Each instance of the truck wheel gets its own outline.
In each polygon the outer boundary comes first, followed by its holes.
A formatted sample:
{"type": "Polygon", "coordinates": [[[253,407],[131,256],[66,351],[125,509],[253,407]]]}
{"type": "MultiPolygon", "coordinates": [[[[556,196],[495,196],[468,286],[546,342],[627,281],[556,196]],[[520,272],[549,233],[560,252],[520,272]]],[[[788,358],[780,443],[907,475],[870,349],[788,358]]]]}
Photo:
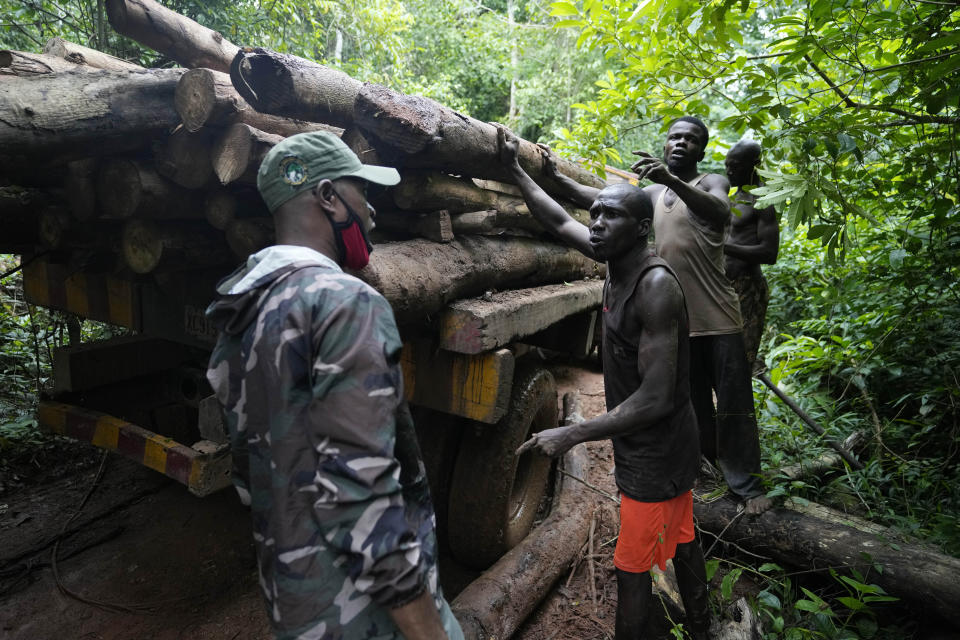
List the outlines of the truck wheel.
{"type": "Polygon", "coordinates": [[[528,366],[518,366],[514,378],[509,409],[504,417],[494,425],[471,424],[464,432],[452,478],[449,505],[448,531],[450,547],[457,560],[469,566],[480,569],[487,568],[525,537],[532,527],[538,506],[545,492],[551,460],[539,454],[527,453],[518,458],[514,452],[532,433],[558,425],[556,384],[551,373],[545,369],[528,366]]]}

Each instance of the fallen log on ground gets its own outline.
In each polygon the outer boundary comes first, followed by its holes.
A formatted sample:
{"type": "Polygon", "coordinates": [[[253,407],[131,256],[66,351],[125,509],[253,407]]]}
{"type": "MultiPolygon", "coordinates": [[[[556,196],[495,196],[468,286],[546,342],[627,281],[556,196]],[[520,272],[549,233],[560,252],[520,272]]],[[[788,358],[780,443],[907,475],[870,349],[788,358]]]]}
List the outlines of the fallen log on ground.
{"type": "Polygon", "coordinates": [[[204,67],[226,72],[239,48],[227,40],[219,33],[202,26],[190,19],[167,8],[152,0],[105,0],[106,11],[110,23],[117,32],[133,39],[189,68],[204,67]]]}
{"type": "Polygon", "coordinates": [[[171,129],[180,121],[173,105],[173,93],[183,69],[159,69],[153,70],[120,72],[110,71],[71,72],[12,78],[4,82],[5,91],[0,92],[0,149],[4,149],[2,164],[35,166],[36,162],[58,164],[90,155],[92,150],[99,155],[130,150],[146,146],[152,137],[171,129]]]}
{"type": "Polygon", "coordinates": [[[0,75],[29,76],[46,74],[55,72],[76,70],[79,66],[57,57],[41,54],[11,50],[0,50],[0,75]]]}
{"type": "Polygon", "coordinates": [[[749,551],[769,557],[786,566],[825,570],[831,566],[841,572],[848,568],[856,568],[867,577],[866,581],[880,586],[889,594],[900,598],[927,613],[933,613],[960,628],[960,610],[955,606],[960,600],[960,559],[947,556],[910,544],[896,543],[846,525],[783,508],[774,508],[758,516],[745,516],[735,501],[725,498],[708,503],[695,502],[695,515],[700,528],[749,551]],[[873,569],[874,565],[882,566],[882,573],[873,569]]]}
{"type": "MultiPolygon", "coordinates": [[[[786,478],[790,480],[796,480],[807,479],[822,476],[832,471],[844,469],[845,458],[835,451],[823,454],[812,460],[799,462],[789,466],[778,469],[770,469],[765,474],[769,479],[786,478]]],[[[855,451],[867,442],[867,438],[863,432],[858,430],[849,436],[842,445],[846,450],[855,451]]]]}
{"type": "MultiPolygon", "coordinates": [[[[374,146],[384,163],[407,167],[442,169],[451,173],[509,181],[509,174],[499,161],[496,129],[493,125],[459,114],[429,99],[401,94],[380,85],[363,84],[343,73],[298,57],[259,48],[239,51],[231,66],[231,78],[237,91],[259,111],[347,127],[356,124],[374,146]]],[[[558,191],[545,177],[543,155],[535,144],[521,139],[519,157],[526,172],[553,192],[558,191]]],[[[584,184],[601,187],[606,183],[574,163],[559,161],[558,170],[584,184]]]]}
{"type": "MultiPolygon", "coordinates": [[[[508,639],[523,622],[569,565],[586,539],[595,508],[603,498],[572,478],[563,476],[552,512],[546,519],[480,577],[468,585],[451,603],[452,610],[460,622],[467,640],[486,640],[490,638],[508,639]]],[[[583,479],[588,463],[585,445],[579,445],[568,451],[563,460],[564,471],[573,476],[583,479]]]]}
{"type": "Polygon", "coordinates": [[[440,310],[448,303],[461,298],[479,295],[491,288],[506,289],[575,280],[604,273],[604,265],[584,257],[578,252],[549,242],[520,238],[505,239],[480,236],[464,236],[449,243],[441,244],[423,240],[377,244],[369,265],[358,275],[381,292],[390,302],[400,324],[420,320],[440,310]]]}
{"type": "Polygon", "coordinates": [[[175,107],[188,131],[197,131],[206,126],[226,126],[239,122],[266,132],[286,137],[308,131],[326,130],[337,135],[342,133],[342,129],[319,123],[308,122],[258,112],[243,99],[233,86],[228,74],[205,68],[197,68],[186,72],[180,80],[175,93],[175,107]]]}
{"type": "Polygon", "coordinates": [[[43,49],[44,54],[58,58],[77,68],[89,67],[114,71],[145,70],[141,66],[121,59],[97,50],[86,47],[63,39],[58,37],[54,37],[47,41],[43,49]]]}

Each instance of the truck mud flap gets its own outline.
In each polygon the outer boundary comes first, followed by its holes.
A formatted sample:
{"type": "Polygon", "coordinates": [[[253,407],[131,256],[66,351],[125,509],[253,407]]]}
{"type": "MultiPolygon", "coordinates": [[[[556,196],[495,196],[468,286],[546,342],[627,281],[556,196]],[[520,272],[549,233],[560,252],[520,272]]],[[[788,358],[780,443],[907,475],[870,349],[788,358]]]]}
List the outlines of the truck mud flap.
{"type": "Polygon", "coordinates": [[[41,401],[37,413],[40,426],[48,431],[83,441],[128,457],[185,485],[192,494],[202,497],[230,485],[231,458],[228,445],[202,441],[190,448],[173,440],[111,415],[68,404],[52,401],[41,401]]]}

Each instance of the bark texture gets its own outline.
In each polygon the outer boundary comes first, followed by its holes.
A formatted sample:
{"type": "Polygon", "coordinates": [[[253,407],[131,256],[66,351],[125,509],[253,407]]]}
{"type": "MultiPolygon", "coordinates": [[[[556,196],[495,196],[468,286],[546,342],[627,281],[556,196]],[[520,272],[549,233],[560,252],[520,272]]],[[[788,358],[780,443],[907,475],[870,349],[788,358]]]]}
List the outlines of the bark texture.
{"type": "MultiPolygon", "coordinates": [[[[486,640],[490,638],[509,638],[530,614],[575,557],[587,537],[594,510],[601,497],[573,479],[564,477],[551,514],[518,545],[508,552],[480,577],[465,588],[451,604],[452,610],[460,622],[467,640],[486,640]]],[[[582,444],[569,451],[562,461],[567,473],[582,478],[586,474],[587,460],[586,449],[582,444]]]]}
{"type": "Polygon", "coordinates": [[[172,59],[188,68],[205,67],[225,72],[229,70],[230,62],[240,48],[227,40],[219,33],[202,26],[190,19],[167,8],[152,0],[106,0],[106,10],[110,23],[116,31],[172,59]]]}
{"type": "Polygon", "coordinates": [[[58,58],[77,67],[90,67],[114,71],[124,71],[145,70],[141,66],[110,55],[97,50],[73,43],[58,37],[54,37],[47,41],[43,50],[45,54],[58,58]]]}
{"type": "Polygon", "coordinates": [[[812,516],[783,508],[775,508],[755,517],[739,515],[737,503],[728,499],[721,499],[707,504],[695,502],[695,515],[701,528],[755,553],[770,557],[786,565],[806,568],[855,567],[890,594],[910,603],[927,612],[939,615],[955,626],[960,626],[960,612],[955,605],[960,599],[960,560],[906,543],[893,544],[890,540],[857,529],[843,523],[812,516]],[[883,566],[880,574],[872,568],[873,564],[883,566]]]}
{"type": "Polygon", "coordinates": [[[0,75],[28,76],[39,75],[63,71],[70,71],[78,69],[78,65],[53,56],[12,50],[0,50],[0,75]]]}
{"type": "Polygon", "coordinates": [[[0,164],[21,165],[56,164],[88,156],[121,152],[144,147],[153,138],[174,127],[180,120],[173,107],[173,92],[183,69],[158,70],[118,72],[114,71],[68,72],[10,79],[4,82],[4,91],[0,93],[0,146],[5,152],[0,164]]]}
{"type": "Polygon", "coordinates": [[[507,289],[573,280],[606,273],[603,265],[585,257],[578,252],[547,242],[529,239],[465,236],[448,243],[441,244],[423,240],[415,240],[377,245],[369,265],[358,274],[390,300],[399,323],[418,321],[437,312],[448,303],[461,298],[479,295],[490,288],[507,289]]]}
{"type": "Polygon", "coordinates": [[[214,144],[211,154],[213,169],[220,182],[225,185],[234,182],[241,182],[256,185],[257,172],[263,159],[270,149],[282,140],[281,136],[269,134],[242,123],[238,123],[231,126],[219,136],[214,144]]]}

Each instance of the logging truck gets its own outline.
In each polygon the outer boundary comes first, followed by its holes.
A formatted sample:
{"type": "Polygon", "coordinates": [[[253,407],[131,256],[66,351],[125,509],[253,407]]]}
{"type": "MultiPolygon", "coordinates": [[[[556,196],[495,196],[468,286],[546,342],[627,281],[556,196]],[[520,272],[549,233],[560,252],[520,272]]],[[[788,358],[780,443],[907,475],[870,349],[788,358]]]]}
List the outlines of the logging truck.
{"type": "MultiPolygon", "coordinates": [[[[324,128],[341,136],[365,163],[398,166],[403,180],[396,187],[370,196],[378,211],[371,264],[356,274],[382,293],[392,305],[404,340],[402,356],[406,398],[413,409],[435,499],[439,531],[462,564],[486,568],[528,534],[546,489],[549,461],[530,455],[518,459],[513,451],[533,431],[557,425],[557,396],[552,376],[529,355],[535,347],[586,356],[593,345],[604,267],[552,241],[528,211],[517,188],[501,182],[494,128],[422,99],[363,84],[335,70],[280,54],[258,50],[238,53],[235,63],[248,89],[296,64],[298,79],[310,74],[344,95],[322,103],[337,110],[317,112],[302,104],[302,86],[256,93],[293,99],[296,109],[248,105],[225,73],[210,69],[68,69],[47,54],[0,52],[4,91],[0,95],[0,215],[6,224],[0,251],[21,254],[25,299],[30,303],[123,328],[129,335],[55,351],[52,387],[38,405],[42,427],[123,454],[178,481],[200,497],[229,485],[231,462],[220,411],[205,378],[205,365],[216,334],[204,314],[219,280],[252,253],[273,242],[272,222],[254,186],[262,155],[285,136],[324,128]]],[[[523,142],[525,162],[549,187],[536,146],[523,142]]],[[[577,166],[561,162],[561,170],[596,185],[603,183],[577,166]]],[[[583,221],[587,213],[570,205],[567,210],[583,221]]]]}

